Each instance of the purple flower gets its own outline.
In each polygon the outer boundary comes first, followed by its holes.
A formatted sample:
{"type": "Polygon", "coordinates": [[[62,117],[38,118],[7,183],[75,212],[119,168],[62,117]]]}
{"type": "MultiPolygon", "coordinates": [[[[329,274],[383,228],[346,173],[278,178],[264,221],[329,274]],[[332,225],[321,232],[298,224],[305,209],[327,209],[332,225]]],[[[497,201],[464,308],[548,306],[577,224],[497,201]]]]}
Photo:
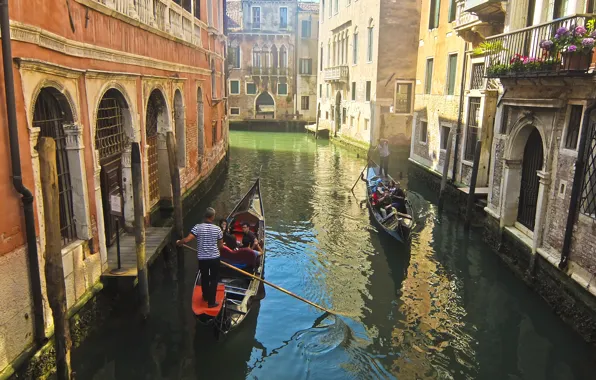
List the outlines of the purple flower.
{"type": "Polygon", "coordinates": [[[575,36],[583,36],[587,31],[585,27],[581,26],[577,26],[574,31],[575,36]]]}
{"type": "Polygon", "coordinates": [[[575,52],[577,50],[577,46],[573,45],[570,45],[567,49],[568,52],[575,52]]]}
{"type": "Polygon", "coordinates": [[[595,40],[594,38],[584,38],[582,41],[582,46],[588,48],[590,48],[594,46],[595,40]]]}
{"type": "Polygon", "coordinates": [[[543,49],[548,51],[549,50],[553,47],[553,42],[549,40],[544,40],[540,43],[540,47],[543,49]]]}
{"type": "Polygon", "coordinates": [[[560,35],[559,34],[555,34],[554,37],[554,39],[559,39],[560,37],[560,35]]]}
{"type": "Polygon", "coordinates": [[[557,35],[561,36],[565,36],[569,34],[569,30],[565,27],[561,27],[557,29],[556,34],[557,35]]]}
{"type": "Polygon", "coordinates": [[[596,31],[593,31],[590,35],[589,37],[594,38],[596,38],[596,31]]]}

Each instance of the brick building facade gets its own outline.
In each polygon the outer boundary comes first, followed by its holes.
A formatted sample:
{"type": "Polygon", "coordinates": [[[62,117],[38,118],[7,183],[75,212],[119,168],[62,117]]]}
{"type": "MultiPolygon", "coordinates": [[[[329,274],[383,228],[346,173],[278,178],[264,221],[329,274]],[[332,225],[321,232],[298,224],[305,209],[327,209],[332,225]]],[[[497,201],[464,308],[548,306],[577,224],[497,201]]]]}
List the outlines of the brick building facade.
{"type": "MultiPolygon", "coordinates": [[[[134,218],[131,173],[131,142],[140,143],[143,166],[144,207],[147,223],[150,215],[171,201],[171,195],[165,133],[172,131],[177,139],[183,193],[190,193],[226,155],[228,130],[224,101],[225,93],[223,73],[225,59],[225,37],[223,33],[223,1],[117,0],[76,0],[68,2],[31,0],[9,2],[20,150],[24,184],[33,192],[40,269],[44,267],[45,237],[39,159],[36,147],[39,136],[53,137],[56,141],[60,194],[62,249],[68,308],[72,307],[96,283],[107,266],[107,247],[112,244],[115,234],[114,221],[107,211],[113,194],[122,200],[120,226],[131,229],[134,218]]],[[[0,372],[37,339],[33,326],[43,319],[45,335],[51,332],[52,320],[47,301],[44,273],[31,273],[28,259],[21,196],[14,190],[10,176],[10,158],[7,133],[1,133],[0,141],[2,148],[0,192],[3,200],[3,217],[0,223],[0,290],[2,294],[0,316],[0,372]],[[33,298],[39,292],[43,302],[43,313],[35,318],[33,298]],[[35,289],[31,276],[41,277],[41,289],[35,289]]],[[[6,130],[6,108],[1,107],[0,116],[6,130]]]]}

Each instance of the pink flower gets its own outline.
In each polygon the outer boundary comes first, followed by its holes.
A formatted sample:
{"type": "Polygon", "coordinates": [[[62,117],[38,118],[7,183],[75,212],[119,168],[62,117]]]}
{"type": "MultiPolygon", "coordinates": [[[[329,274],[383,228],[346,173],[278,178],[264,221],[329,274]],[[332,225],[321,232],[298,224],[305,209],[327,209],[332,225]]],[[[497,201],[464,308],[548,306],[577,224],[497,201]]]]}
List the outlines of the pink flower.
{"type": "Polygon", "coordinates": [[[577,51],[577,46],[573,45],[570,45],[567,49],[568,52],[573,52],[577,51]]]}
{"type": "Polygon", "coordinates": [[[586,32],[587,34],[587,29],[585,27],[581,26],[577,26],[574,31],[575,36],[583,36],[586,32]]]}

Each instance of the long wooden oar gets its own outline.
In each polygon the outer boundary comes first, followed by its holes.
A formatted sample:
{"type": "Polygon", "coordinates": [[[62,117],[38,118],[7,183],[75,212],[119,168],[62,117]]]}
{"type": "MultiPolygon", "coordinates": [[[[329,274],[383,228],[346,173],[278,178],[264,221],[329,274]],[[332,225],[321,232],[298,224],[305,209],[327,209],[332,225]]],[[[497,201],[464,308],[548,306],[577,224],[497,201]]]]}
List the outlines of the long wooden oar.
{"type": "Polygon", "coordinates": [[[361,180],[362,175],[366,169],[367,169],[369,165],[369,161],[367,161],[367,163],[364,168],[363,168],[356,181],[352,187],[350,191],[353,192],[354,189],[358,182],[359,181],[361,180]]]}
{"type": "MultiPolygon", "coordinates": [[[[235,267],[232,265],[223,261],[220,261],[221,264],[238,272],[244,275],[254,279],[262,282],[276,289],[312,306],[328,313],[336,315],[350,316],[346,314],[334,311],[328,309],[312,302],[285,289],[270,282],[252,274],[235,267]]],[[[196,252],[197,250],[185,244],[184,247],[196,252]]]]}

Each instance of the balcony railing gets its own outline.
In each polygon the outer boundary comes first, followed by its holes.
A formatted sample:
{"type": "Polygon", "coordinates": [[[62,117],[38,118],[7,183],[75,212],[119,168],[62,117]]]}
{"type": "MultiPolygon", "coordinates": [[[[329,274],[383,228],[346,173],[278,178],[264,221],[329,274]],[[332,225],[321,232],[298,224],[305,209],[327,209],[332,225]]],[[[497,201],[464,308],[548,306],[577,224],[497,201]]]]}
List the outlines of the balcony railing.
{"type": "MultiPolygon", "coordinates": [[[[592,74],[593,69],[590,68],[592,62],[593,48],[582,46],[582,41],[589,38],[591,33],[589,21],[594,19],[594,15],[574,15],[546,23],[487,38],[482,48],[485,58],[486,76],[494,78],[516,77],[553,76],[562,75],[566,76],[592,74]],[[572,43],[563,43],[564,39],[555,37],[559,29],[566,30],[572,33],[580,26],[589,29],[577,38],[578,44],[573,44],[576,48],[569,48],[572,43]],[[547,43],[542,41],[552,41],[547,43]]],[[[591,41],[586,41],[589,45],[591,41]]]]}
{"type": "Polygon", "coordinates": [[[190,10],[179,5],[180,1],[168,0],[92,0],[103,5],[108,8],[161,31],[172,35],[187,42],[201,46],[200,35],[200,28],[197,15],[196,19],[190,10]]]}
{"type": "Polygon", "coordinates": [[[331,67],[325,69],[324,76],[325,81],[347,81],[349,77],[349,69],[347,65],[342,65],[340,66],[331,67]]]}
{"type": "Polygon", "coordinates": [[[466,1],[463,0],[457,3],[456,14],[456,28],[461,28],[476,22],[479,20],[476,15],[469,12],[465,11],[466,7],[466,1]]]}
{"type": "Polygon", "coordinates": [[[248,68],[249,75],[272,76],[287,76],[291,74],[289,68],[282,67],[278,68],[272,67],[259,67],[253,66],[248,68]]]}

